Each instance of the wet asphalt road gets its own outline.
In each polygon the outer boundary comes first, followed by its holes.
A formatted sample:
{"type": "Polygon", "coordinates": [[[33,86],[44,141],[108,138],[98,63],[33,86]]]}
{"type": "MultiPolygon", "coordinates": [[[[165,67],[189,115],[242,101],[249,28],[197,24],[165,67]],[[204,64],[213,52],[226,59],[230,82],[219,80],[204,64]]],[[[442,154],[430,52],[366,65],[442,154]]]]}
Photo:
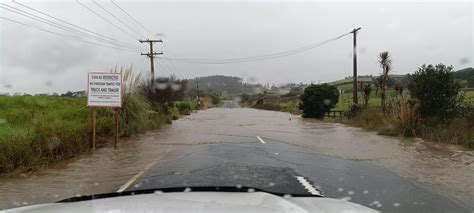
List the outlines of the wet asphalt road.
{"type": "MultiPolygon", "coordinates": [[[[288,144],[287,139],[283,140],[269,136],[265,137],[232,135],[232,131],[227,133],[233,137],[223,137],[223,141],[219,143],[201,144],[170,153],[167,157],[145,169],[140,177],[132,182],[125,190],[190,186],[247,186],[275,192],[291,194],[311,194],[296,177],[303,177],[316,188],[321,190],[326,197],[346,199],[384,212],[472,212],[468,208],[450,199],[422,187],[410,180],[399,176],[369,162],[348,160],[330,156],[308,149],[288,144]]],[[[231,103],[223,106],[236,106],[231,103]]]]}

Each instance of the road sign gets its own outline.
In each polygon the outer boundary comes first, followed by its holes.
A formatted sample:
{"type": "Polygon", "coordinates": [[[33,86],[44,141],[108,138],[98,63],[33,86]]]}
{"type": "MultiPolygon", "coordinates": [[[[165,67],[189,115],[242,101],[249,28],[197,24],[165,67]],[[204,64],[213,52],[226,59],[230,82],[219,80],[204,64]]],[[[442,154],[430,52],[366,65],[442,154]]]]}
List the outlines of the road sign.
{"type": "Polygon", "coordinates": [[[122,75],[119,73],[107,73],[90,72],[88,75],[88,88],[87,92],[88,96],[87,106],[92,107],[122,107],[122,90],[121,92],[122,84],[122,75]]]}

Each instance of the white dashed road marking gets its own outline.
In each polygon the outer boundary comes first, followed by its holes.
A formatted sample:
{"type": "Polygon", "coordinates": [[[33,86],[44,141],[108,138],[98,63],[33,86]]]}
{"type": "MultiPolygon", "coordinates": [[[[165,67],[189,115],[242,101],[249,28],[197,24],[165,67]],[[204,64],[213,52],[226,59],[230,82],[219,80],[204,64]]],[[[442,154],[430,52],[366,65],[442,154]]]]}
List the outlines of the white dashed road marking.
{"type": "Polygon", "coordinates": [[[301,176],[295,176],[295,177],[302,185],[306,190],[313,195],[323,196],[321,192],[317,189],[303,177],[301,176]]]}
{"type": "Polygon", "coordinates": [[[259,136],[256,136],[259,141],[263,144],[267,143],[259,136]]]}

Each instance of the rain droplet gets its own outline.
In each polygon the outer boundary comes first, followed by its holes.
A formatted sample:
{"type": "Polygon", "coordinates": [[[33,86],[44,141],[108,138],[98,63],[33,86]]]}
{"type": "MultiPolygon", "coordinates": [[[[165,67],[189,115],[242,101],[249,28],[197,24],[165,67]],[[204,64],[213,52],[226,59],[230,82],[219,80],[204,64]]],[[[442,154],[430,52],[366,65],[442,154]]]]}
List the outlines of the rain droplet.
{"type": "Polygon", "coordinates": [[[28,202],[24,201],[23,200],[22,205],[28,205],[28,202]]]}
{"type": "Polygon", "coordinates": [[[393,206],[395,207],[399,207],[400,205],[400,203],[394,203],[393,206]]]}
{"type": "Polygon", "coordinates": [[[191,192],[191,188],[187,187],[186,187],[184,191],[185,192],[191,192]]]}
{"type": "Polygon", "coordinates": [[[348,191],[348,195],[353,195],[354,193],[354,191],[348,191]]]}
{"type": "Polygon", "coordinates": [[[338,192],[342,192],[343,190],[343,188],[338,188],[338,190],[337,188],[338,192]]]}
{"type": "Polygon", "coordinates": [[[250,188],[246,191],[251,192],[255,192],[255,189],[251,188],[250,188]]]}
{"type": "Polygon", "coordinates": [[[242,186],[241,184],[237,184],[237,186],[235,186],[239,189],[243,187],[242,186]]]}
{"type": "Polygon", "coordinates": [[[271,181],[268,185],[271,187],[273,187],[275,184],[272,182],[271,181]]]}
{"type": "Polygon", "coordinates": [[[291,194],[284,194],[284,196],[282,197],[287,198],[291,198],[292,197],[291,194]]]}
{"type": "Polygon", "coordinates": [[[100,184],[96,182],[95,181],[94,185],[97,186],[100,184]]]}
{"type": "Polygon", "coordinates": [[[81,197],[81,194],[76,194],[75,197],[81,197]]]}
{"type": "Polygon", "coordinates": [[[278,155],[280,154],[276,152],[273,154],[278,155]]]}
{"type": "Polygon", "coordinates": [[[350,201],[351,199],[351,197],[342,197],[344,198],[340,198],[340,200],[346,201],[350,201]]]}
{"type": "Polygon", "coordinates": [[[364,194],[368,194],[368,190],[364,190],[363,193],[364,194]]]}
{"type": "Polygon", "coordinates": [[[54,197],[57,198],[60,196],[57,194],[55,194],[54,197]]]}

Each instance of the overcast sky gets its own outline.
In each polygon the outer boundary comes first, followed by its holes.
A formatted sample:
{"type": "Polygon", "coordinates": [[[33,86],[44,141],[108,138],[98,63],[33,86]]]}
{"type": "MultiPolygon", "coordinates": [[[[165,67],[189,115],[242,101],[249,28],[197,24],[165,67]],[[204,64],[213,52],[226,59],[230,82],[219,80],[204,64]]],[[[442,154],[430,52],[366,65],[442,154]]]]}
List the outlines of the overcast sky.
{"type": "MultiPolygon", "coordinates": [[[[151,32],[138,25],[110,1],[96,1],[102,6],[136,31],[127,28],[91,1],[80,1],[120,28],[115,27],[89,11],[73,0],[60,2],[17,1],[23,4],[68,22],[97,33],[138,47],[141,52],[149,51],[136,40],[142,38],[163,39],[167,48],[159,44],[155,44],[156,51],[163,51],[165,56],[172,58],[204,58],[219,59],[244,57],[285,51],[311,44],[344,34],[356,27],[362,27],[358,36],[358,69],[360,75],[378,75],[381,71],[376,62],[378,52],[389,51],[393,57],[393,74],[413,73],[421,64],[440,63],[452,65],[457,69],[473,66],[473,5],[472,1],[442,2],[421,2],[417,3],[401,2],[382,3],[370,2],[248,2],[138,2],[115,0],[117,4],[151,32]]],[[[130,52],[107,48],[84,42],[82,40],[101,43],[27,18],[0,8],[0,16],[29,25],[25,26],[0,18],[0,92],[24,92],[31,93],[85,90],[88,71],[108,71],[117,65],[127,67],[133,64],[134,71],[149,74],[149,59],[138,52],[130,52]],[[71,37],[63,37],[36,29],[40,28],[71,37]]],[[[216,74],[238,76],[249,82],[272,83],[301,82],[305,83],[336,80],[352,74],[352,34],[304,53],[269,60],[232,64],[217,64],[210,65],[188,64],[156,60],[155,73],[161,76],[174,73],[179,78],[189,78],[216,74]]],[[[59,22],[14,3],[3,1],[7,5],[17,8],[53,21],[59,22]]]]}

